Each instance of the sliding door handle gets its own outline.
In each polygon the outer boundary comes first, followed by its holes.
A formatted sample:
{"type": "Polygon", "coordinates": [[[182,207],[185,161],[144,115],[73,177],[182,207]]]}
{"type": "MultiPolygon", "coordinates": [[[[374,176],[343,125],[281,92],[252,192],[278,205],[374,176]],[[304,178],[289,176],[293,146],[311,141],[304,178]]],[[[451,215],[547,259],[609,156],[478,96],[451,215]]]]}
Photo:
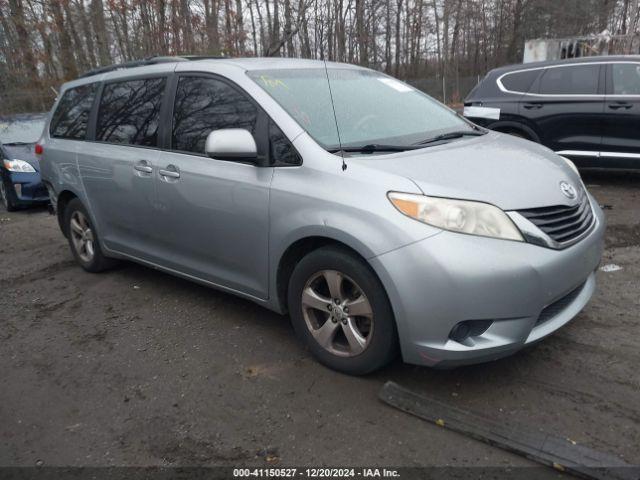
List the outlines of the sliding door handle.
{"type": "Polygon", "coordinates": [[[153,169],[151,165],[145,160],[140,160],[134,164],[134,169],[137,171],[144,173],[152,173],[153,169]]]}
{"type": "Polygon", "coordinates": [[[540,109],[544,106],[543,105],[542,103],[524,103],[523,106],[524,108],[529,110],[534,109],[540,109]]]}

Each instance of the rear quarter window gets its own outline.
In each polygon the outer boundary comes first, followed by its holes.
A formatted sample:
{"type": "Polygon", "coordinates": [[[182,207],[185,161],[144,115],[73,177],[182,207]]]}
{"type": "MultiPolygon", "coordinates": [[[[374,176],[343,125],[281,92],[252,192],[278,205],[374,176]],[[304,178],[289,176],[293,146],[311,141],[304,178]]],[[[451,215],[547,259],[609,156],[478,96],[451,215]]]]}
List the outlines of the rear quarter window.
{"type": "Polygon", "coordinates": [[[50,135],[53,137],[79,140],[83,140],[86,135],[89,116],[93,103],[97,89],[97,84],[87,84],[67,90],[63,95],[56,108],[53,114],[50,126],[50,135]]]}
{"type": "Polygon", "coordinates": [[[505,89],[511,92],[518,93],[527,93],[530,89],[533,83],[541,73],[541,70],[529,70],[527,71],[523,71],[508,73],[503,76],[500,81],[505,89]]]}

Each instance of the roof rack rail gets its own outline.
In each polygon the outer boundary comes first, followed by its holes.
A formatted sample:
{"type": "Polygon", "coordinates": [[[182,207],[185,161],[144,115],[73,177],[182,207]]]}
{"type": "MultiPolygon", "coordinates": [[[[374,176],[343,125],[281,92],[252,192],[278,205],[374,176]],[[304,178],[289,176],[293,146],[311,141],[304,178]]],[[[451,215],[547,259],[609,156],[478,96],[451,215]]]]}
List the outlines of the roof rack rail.
{"type": "Polygon", "coordinates": [[[225,56],[205,55],[181,55],[180,58],[183,58],[191,61],[204,60],[220,60],[232,58],[230,57],[225,56]]]}
{"type": "Polygon", "coordinates": [[[140,60],[136,60],[93,69],[83,73],[79,78],[83,78],[113,71],[123,69],[156,64],[189,61],[213,59],[225,59],[230,57],[218,56],[196,55],[183,55],[179,56],[158,56],[148,57],[140,60]]]}
{"type": "Polygon", "coordinates": [[[188,61],[190,57],[184,56],[155,56],[146,58],[103,67],[99,67],[85,72],[78,77],[83,78],[122,69],[131,68],[149,65],[165,63],[181,62],[188,61]]]}

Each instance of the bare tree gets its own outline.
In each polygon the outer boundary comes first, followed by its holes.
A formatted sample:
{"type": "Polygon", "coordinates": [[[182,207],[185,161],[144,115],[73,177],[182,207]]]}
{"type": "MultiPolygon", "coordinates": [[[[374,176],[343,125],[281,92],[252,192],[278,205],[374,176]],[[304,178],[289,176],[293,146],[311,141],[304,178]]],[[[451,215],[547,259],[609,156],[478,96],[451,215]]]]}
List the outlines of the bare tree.
{"type": "MultiPolygon", "coordinates": [[[[198,54],[240,56],[252,55],[304,57],[353,62],[385,70],[410,81],[429,92],[443,96],[443,83],[449,99],[462,97],[467,84],[461,81],[483,74],[490,68],[521,59],[525,38],[560,37],[598,33],[606,28],[613,33],[638,33],[640,22],[640,0],[448,0],[0,0],[0,86],[4,92],[28,90],[49,96],[49,88],[90,68],[155,55],[198,54]]],[[[627,45],[628,52],[637,47],[639,37],[627,45]]]]}

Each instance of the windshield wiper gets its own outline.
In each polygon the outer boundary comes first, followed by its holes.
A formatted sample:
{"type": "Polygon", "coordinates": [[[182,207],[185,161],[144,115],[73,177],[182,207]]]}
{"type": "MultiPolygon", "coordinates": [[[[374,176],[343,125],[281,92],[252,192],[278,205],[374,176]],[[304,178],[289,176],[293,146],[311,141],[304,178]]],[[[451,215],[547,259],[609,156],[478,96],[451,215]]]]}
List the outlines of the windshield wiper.
{"type": "Polygon", "coordinates": [[[329,153],[336,153],[341,151],[347,153],[355,152],[356,153],[390,152],[401,152],[407,150],[415,150],[423,147],[416,145],[399,145],[377,144],[368,144],[360,146],[345,146],[345,147],[329,149],[329,153]]]}
{"type": "Polygon", "coordinates": [[[408,150],[414,150],[423,148],[427,144],[433,143],[446,140],[458,138],[465,136],[481,136],[488,132],[481,130],[470,130],[468,131],[457,131],[445,133],[415,144],[405,145],[381,144],[369,144],[354,146],[335,147],[328,150],[331,153],[336,153],[340,152],[351,153],[351,152],[358,153],[389,152],[400,152],[408,150]]]}
{"type": "Polygon", "coordinates": [[[426,140],[420,142],[414,145],[423,145],[440,141],[448,140],[453,139],[460,138],[464,136],[481,136],[487,133],[486,131],[480,131],[473,130],[469,131],[457,131],[445,133],[426,140]]]}
{"type": "MultiPolygon", "coordinates": [[[[33,143],[29,142],[2,142],[2,145],[9,146],[17,146],[26,145],[30,145],[33,143]]],[[[35,143],[37,142],[32,142],[35,143]]]]}

